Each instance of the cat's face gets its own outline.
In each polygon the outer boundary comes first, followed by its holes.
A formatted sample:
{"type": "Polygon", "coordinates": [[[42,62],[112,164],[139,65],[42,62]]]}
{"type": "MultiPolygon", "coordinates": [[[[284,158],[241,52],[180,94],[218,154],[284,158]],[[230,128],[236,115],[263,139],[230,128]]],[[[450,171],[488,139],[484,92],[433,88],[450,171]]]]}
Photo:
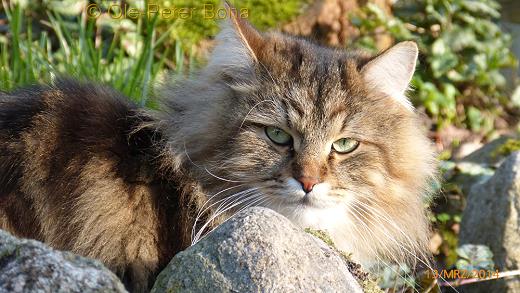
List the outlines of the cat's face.
{"type": "MultiPolygon", "coordinates": [[[[301,78],[288,77],[274,78],[277,82],[264,78],[258,91],[249,92],[237,98],[245,102],[235,104],[233,111],[238,119],[229,121],[229,125],[240,125],[239,130],[230,142],[221,160],[226,169],[230,170],[228,176],[237,180],[251,182],[268,199],[265,204],[275,206],[286,214],[297,213],[304,208],[319,209],[333,208],[347,203],[351,194],[366,193],[382,183],[383,177],[389,176],[384,157],[390,153],[399,153],[399,142],[391,137],[400,129],[400,119],[394,115],[407,110],[397,103],[371,102],[358,76],[351,79],[352,83],[359,83],[356,90],[341,86],[340,70],[337,63],[313,63],[300,67],[294,74],[301,78]],[[377,116],[372,113],[385,111],[377,116]],[[316,74],[325,78],[316,78],[316,74]]],[[[271,75],[276,74],[274,69],[271,75]]]]}
{"type": "Polygon", "coordinates": [[[189,115],[200,122],[192,127],[183,142],[187,153],[192,155],[194,162],[207,184],[208,195],[223,208],[256,205],[266,206],[284,214],[299,226],[327,230],[340,248],[354,253],[354,257],[366,264],[378,259],[400,261],[408,259],[411,253],[421,253],[427,238],[428,228],[423,197],[426,188],[434,173],[433,154],[413,109],[404,95],[414,69],[417,56],[417,47],[412,43],[401,43],[375,58],[319,47],[304,41],[276,34],[261,35],[243,21],[234,19],[232,23],[219,37],[220,44],[216,47],[205,74],[225,88],[213,98],[190,102],[205,110],[192,110],[189,115]],[[205,139],[192,139],[201,136],[205,139]]]}
{"type": "Polygon", "coordinates": [[[285,215],[301,226],[327,230],[333,234],[338,245],[349,251],[360,250],[344,239],[356,234],[357,230],[368,230],[364,225],[372,226],[378,221],[385,221],[385,217],[393,217],[396,211],[404,209],[401,199],[413,196],[408,205],[419,199],[425,174],[431,170],[424,162],[430,159],[429,148],[413,111],[404,104],[368,87],[368,82],[364,80],[359,64],[360,60],[332,51],[314,48],[302,48],[301,64],[290,64],[283,61],[291,57],[291,51],[282,46],[293,47],[286,39],[284,44],[266,45],[272,57],[264,61],[263,67],[255,73],[260,76],[256,89],[243,92],[237,91],[231,111],[236,118],[228,117],[227,126],[237,130],[219,156],[217,166],[224,166],[220,171],[215,167],[215,172],[226,178],[242,182],[245,190],[254,189],[250,195],[259,194],[256,204],[269,207],[285,215]],[[381,219],[369,219],[366,213],[380,208],[381,219]],[[421,172],[416,170],[421,167],[426,169],[421,172]]]}

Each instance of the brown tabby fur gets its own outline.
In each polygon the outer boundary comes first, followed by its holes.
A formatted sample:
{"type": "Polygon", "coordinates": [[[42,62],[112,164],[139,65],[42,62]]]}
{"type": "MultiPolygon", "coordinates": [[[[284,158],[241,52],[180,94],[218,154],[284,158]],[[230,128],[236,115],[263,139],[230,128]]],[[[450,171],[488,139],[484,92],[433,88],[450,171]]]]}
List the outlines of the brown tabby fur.
{"type": "Polygon", "coordinates": [[[206,222],[211,222],[205,232],[220,221],[209,221],[208,216],[237,203],[219,218],[248,205],[261,205],[273,208],[291,219],[295,224],[330,230],[334,240],[365,264],[383,261],[408,261],[424,257],[428,231],[425,203],[428,184],[434,177],[433,153],[414,111],[374,87],[362,74],[373,59],[365,55],[321,47],[304,40],[276,33],[262,34],[234,15],[218,37],[219,41],[207,66],[194,77],[166,86],[161,94],[164,104],[159,112],[146,112],[138,109],[116,91],[98,85],[61,80],[50,86],[38,86],[0,95],[0,227],[18,236],[40,240],[56,248],[99,259],[123,278],[130,289],[136,292],[147,291],[157,274],[175,253],[187,247],[206,222]],[[323,200],[307,199],[297,202],[289,197],[288,177],[313,176],[332,187],[323,200]],[[262,128],[267,125],[283,128],[294,137],[293,147],[277,147],[266,138],[262,128]],[[346,155],[330,152],[330,142],[347,135],[361,141],[358,149],[346,155]],[[209,206],[206,202],[215,203],[195,223],[197,212],[209,206]]]}

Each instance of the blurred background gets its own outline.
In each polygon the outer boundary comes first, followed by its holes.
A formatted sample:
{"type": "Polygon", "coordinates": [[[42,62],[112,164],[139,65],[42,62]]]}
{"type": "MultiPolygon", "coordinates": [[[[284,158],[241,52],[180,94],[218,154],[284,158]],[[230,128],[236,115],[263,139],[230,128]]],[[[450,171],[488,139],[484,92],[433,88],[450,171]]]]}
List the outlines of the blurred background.
{"type": "MultiPolygon", "coordinates": [[[[461,269],[508,273],[517,278],[485,281],[480,278],[433,278],[425,266],[410,268],[396,264],[395,268],[383,270],[378,282],[387,292],[434,292],[454,290],[450,286],[461,292],[520,292],[518,265],[520,261],[520,217],[520,181],[503,181],[499,176],[515,173],[515,169],[498,172],[515,151],[520,150],[520,87],[518,59],[520,55],[520,0],[287,0],[231,0],[232,4],[260,30],[276,30],[311,38],[322,44],[343,48],[363,49],[376,53],[401,40],[415,40],[420,48],[420,60],[412,84],[411,99],[424,118],[424,124],[436,146],[441,160],[443,183],[436,187],[438,195],[431,204],[433,228],[430,249],[435,256],[434,269],[461,269]],[[496,185],[504,186],[509,182],[511,189],[491,189],[496,185]]],[[[45,0],[41,1],[3,0],[0,12],[0,90],[7,91],[24,85],[52,81],[54,77],[61,75],[104,82],[118,89],[142,106],[156,108],[153,96],[155,84],[170,82],[203,66],[218,28],[221,4],[220,0],[120,1],[45,0]],[[170,14],[160,14],[164,8],[170,9],[170,14]]]]}

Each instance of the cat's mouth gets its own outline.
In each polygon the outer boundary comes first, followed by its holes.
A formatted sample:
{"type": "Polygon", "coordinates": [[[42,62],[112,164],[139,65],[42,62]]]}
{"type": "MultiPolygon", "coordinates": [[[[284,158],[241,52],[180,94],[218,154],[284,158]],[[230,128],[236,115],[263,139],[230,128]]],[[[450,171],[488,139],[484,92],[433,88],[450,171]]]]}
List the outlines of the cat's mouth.
{"type": "Polygon", "coordinates": [[[334,205],[335,205],[335,202],[331,201],[329,195],[325,193],[325,194],[318,192],[310,191],[312,192],[307,193],[298,201],[299,205],[303,207],[322,208],[329,208],[334,205]]]}
{"type": "Polygon", "coordinates": [[[337,205],[337,201],[329,195],[331,188],[329,183],[322,183],[316,184],[310,192],[305,192],[299,182],[293,178],[289,178],[284,181],[285,184],[279,190],[268,192],[264,192],[276,203],[272,206],[279,206],[283,209],[300,208],[328,208],[337,205]]]}

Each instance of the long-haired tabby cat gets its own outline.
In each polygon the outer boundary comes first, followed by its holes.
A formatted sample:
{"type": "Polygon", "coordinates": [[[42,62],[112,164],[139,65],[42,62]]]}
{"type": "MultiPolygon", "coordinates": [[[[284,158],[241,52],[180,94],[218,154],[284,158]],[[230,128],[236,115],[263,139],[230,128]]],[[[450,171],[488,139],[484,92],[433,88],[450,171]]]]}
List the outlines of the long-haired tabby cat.
{"type": "Polygon", "coordinates": [[[50,86],[35,86],[0,95],[0,227],[18,236],[37,239],[55,248],[98,259],[119,275],[134,292],[142,292],[149,288],[155,276],[174,254],[190,245],[221,221],[242,208],[253,205],[269,207],[286,216],[299,226],[327,230],[340,249],[353,253],[354,258],[366,266],[379,263],[411,261],[424,256],[429,231],[425,204],[429,183],[434,177],[435,163],[432,148],[405,93],[415,67],[418,51],[413,42],[400,43],[375,57],[318,46],[308,41],[278,33],[261,33],[232,13],[219,35],[207,66],[193,77],[165,87],[161,94],[164,101],[160,111],[149,112],[139,109],[114,90],[99,85],[61,80],[50,86]]]}

